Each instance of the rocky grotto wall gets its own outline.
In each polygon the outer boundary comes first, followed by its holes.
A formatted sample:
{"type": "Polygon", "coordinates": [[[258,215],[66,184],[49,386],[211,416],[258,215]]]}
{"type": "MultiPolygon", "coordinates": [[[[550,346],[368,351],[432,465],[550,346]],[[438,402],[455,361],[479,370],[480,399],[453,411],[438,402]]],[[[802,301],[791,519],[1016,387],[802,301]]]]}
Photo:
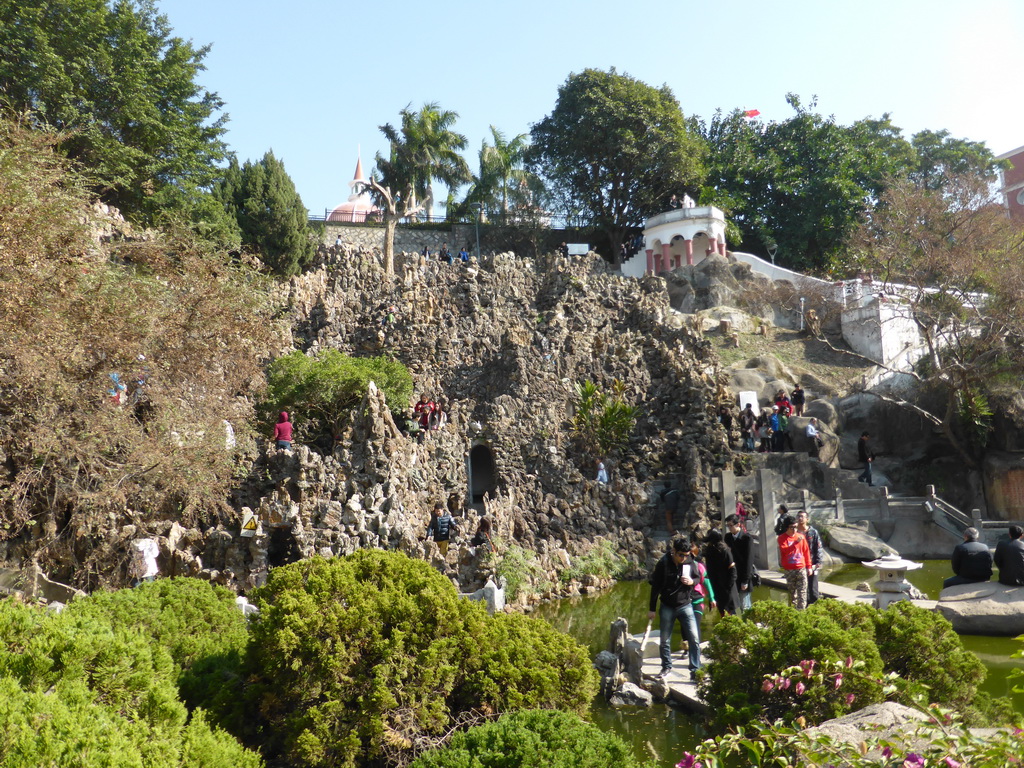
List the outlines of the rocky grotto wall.
{"type": "Polygon", "coordinates": [[[537,551],[545,579],[558,584],[557,573],[600,541],[608,541],[638,569],[646,569],[657,555],[645,534],[661,521],[651,501],[652,483],[665,477],[679,484],[690,520],[701,521],[708,505],[707,476],[729,459],[724,434],[714,417],[719,397],[725,396],[710,349],[670,308],[664,281],[654,277],[639,281],[609,275],[599,257],[557,259],[541,264],[503,254],[484,265],[444,265],[412,255],[399,256],[394,277],[384,275],[375,254],[348,247],[321,249],[322,266],[292,280],[286,289],[296,348],[315,354],[330,347],[353,355],[391,354],[412,370],[417,390],[449,405],[449,425],[420,443],[401,434],[379,393],[372,390],[333,449],[322,453],[301,445],[293,451],[263,450],[236,496],[237,507],[256,511],[261,531],[244,540],[235,527],[188,538],[187,554],[165,552],[171,570],[199,575],[242,590],[262,583],[268,567],[302,557],[348,553],[359,547],[387,547],[431,559],[465,588],[478,586],[492,564],[463,545],[441,562],[434,544],[421,541],[435,500],[456,508],[462,541],[467,541],[483,511],[492,516],[499,539],[537,551]],[[581,454],[567,429],[575,382],[590,378],[607,389],[616,378],[625,384],[626,399],[639,405],[642,412],[628,450],[620,457],[605,457],[613,478],[607,486],[594,482],[593,457],[581,454]],[[493,491],[482,504],[471,504],[469,462],[483,450],[493,459],[493,491]],[[396,306],[396,324],[385,333],[379,321],[383,306],[396,306]]]}

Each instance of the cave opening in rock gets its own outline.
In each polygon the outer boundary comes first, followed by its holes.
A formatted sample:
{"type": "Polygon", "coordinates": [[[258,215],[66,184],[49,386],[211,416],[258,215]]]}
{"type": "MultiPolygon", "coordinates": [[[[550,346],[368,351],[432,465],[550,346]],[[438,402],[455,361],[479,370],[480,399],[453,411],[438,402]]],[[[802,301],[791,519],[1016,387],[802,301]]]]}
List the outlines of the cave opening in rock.
{"type": "Polygon", "coordinates": [[[497,469],[491,449],[487,444],[477,444],[470,451],[468,472],[470,504],[475,508],[482,510],[485,495],[494,496],[497,489],[497,469]]]}
{"type": "Polygon", "coordinates": [[[301,553],[290,526],[270,528],[267,555],[267,565],[272,568],[286,565],[301,559],[301,553]]]}

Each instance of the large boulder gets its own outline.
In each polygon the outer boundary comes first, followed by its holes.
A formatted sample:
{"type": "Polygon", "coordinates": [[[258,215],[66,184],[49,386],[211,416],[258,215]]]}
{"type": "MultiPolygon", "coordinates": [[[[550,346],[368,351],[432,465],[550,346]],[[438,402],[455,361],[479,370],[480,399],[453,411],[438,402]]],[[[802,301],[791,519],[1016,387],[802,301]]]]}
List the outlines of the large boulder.
{"type": "Polygon", "coordinates": [[[633,706],[650,707],[653,702],[653,697],[651,693],[630,682],[624,682],[614,692],[609,699],[610,705],[617,708],[628,706],[633,706]]]}
{"type": "Polygon", "coordinates": [[[873,560],[888,554],[898,554],[895,550],[883,541],[858,528],[836,526],[828,529],[828,544],[831,549],[841,554],[856,560],[873,560]]]}
{"type": "Polygon", "coordinates": [[[954,630],[961,634],[1013,636],[1024,634],[1024,587],[1013,587],[992,581],[980,583],[954,586],[942,590],[937,608],[940,613],[952,623],[954,630]]]}

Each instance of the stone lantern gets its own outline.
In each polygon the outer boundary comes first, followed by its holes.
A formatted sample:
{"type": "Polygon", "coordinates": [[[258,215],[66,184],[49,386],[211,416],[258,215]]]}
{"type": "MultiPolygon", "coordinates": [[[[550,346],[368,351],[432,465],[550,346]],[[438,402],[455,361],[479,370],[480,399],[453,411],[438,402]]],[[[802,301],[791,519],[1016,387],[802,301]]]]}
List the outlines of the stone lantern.
{"type": "Polygon", "coordinates": [[[889,554],[872,561],[862,562],[864,566],[878,571],[877,592],[875,599],[875,606],[882,611],[894,602],[911,599],[914,588],[905,578],[907,571],[923,568],[923,563],[918,563],[903,559],[899,554],[889,554]]]}

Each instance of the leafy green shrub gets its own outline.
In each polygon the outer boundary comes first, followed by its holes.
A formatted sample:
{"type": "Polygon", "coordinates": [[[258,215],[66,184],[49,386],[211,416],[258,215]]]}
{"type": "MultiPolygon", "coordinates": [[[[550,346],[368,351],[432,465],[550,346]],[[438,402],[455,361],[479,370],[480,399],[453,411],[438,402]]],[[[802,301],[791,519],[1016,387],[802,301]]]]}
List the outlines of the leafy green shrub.
{"type": "Polygon", "coordinates": [[[262,764],[258,756],[246,750],[230,736],[209,726],[201,709],[188,720],[174,685],[175,669],[168,652],[128,627],[112,627],[102,614],[56,615],[9,600],[0,602],[0,734],[0,768],[43,765],[92,766],[139,766],[160,765],[202,768],[256,767],[262,764]]]}
{"type": "Polygon", "coordinates": [[[908,692],[925,694],[929,701],[951,706],[964,713],[968,712],[977,695],[977,688],[987,675],[984,666],[976,655],[965,648],[949,621],[936,611],[926,610],[904,600],[876,613],[876,643],[886,670],[895,672],[908,682],[908,692]]]}
{"type": "Polygon", "coordinates": [[[495,569],[497,577],[504,582],[508,601],[513,601],[525,591],[534,592],[546,584],[545,573],[538,560],[536,552],[513,544],[502,550],[500,541],[498,561],[495,569]]]}
{"type": "Polygon", "coordinates": [[[262,612],[252,624],[248,658],[251,711],[261,713],[266,756],[301,766],[357,766],[383,759],[401,761],[446,733],[472,711],[498,711],[517,702],[579,710],[589,701],[595,689],[592,669],[585,651],[549,629],[517,619],[491,619],[480,605],[460,598],[450,582],[425,563],[395,552],[362,550],[347,558],[305,560],[272,571],[268,583],[253,595],[262,612]]]}
{"type": "Polygon", "coordinates": [[[307,422],[299,421],[296,428],[305,439],[312,439],[328,430],[336,434],[351,409],[361,402],[371,380],[385,396],[389,408],[394,412],[407,409],[413,393],[412,376],[404,365],[386,356],[363,358],[349,357],[334,349],[327,349],[317,357],[311,357],[298,350],[273,360],[269,367],[267,400],[263,407],[268,416],[276,418],[278,411],[297,411],[307,422]]]}
{"type": "Polygon", "coordinates": [[[455,735],[448,746],[424,753],[409,768],[595,768],[650,768],[650,764],[641,764],[620,738],[572,715],[555,711],[525,711],[506,715],[495,722],[475,727],[455,735]]]}
{"type": "Polygon", "coordinates": [[[700,685],[716,728],[738,727],[752,720],[791,722],[799,717],[812,725],[887,698],[910,705],[918,698],[959,709],[974,721],[988,720],[1006,723],[1007,702],[978,697],[977,686],[984,678],[984,666],[963,645],[949,623],[939,615],[904,601],[884,611],[825,599],[800,612],[784,604],[766,601],[757,603],[742,618],[726,617],[717,625],[706,654],[714,661],[700,685]]]}
{"type": "Polygon", "coordinates": [[[498,614],[486,622],[473,658],[467,661],[470,669],[466,685],[471,702],[485,701],[501,712],[530,708],[552,708],[584,714],[597,692],[597,679],[587,649],[570,636],[555,629],[545,621],[520,614],[498,614]]]}
{"type": "Polygon", "coordinates": [[[882,660],[874,644],[874,626],[869,608],[832,601],[820,601],[803,612],[774,601],[759,601],[741,617],[726,616],[717,624],[705,653],[713,661],[700,684],[701,695],[708,704],[714,727],[722,729],[742,725],[754,719],[790,719],[803,715],[810,723],[817,723],[882,700],[882,686],[871,681],[883,675],[882,660]],[[806,660],[839,662],[849,658],[860,661],[863,674],[836,689],[821,685],[798,691],[794,683],[766,684],[766,676],[777,676],[806,660]]]}
{"type": "Polygon", "coordinates": [[[619,577],[626,571],[627,565],[626,559],[615,550],[614,546],[610,541],[602,540],[588,554],[573,558],[571,566],[560,573],[560,578],[564,581],[575,579],[580,579],[586,576],[594,576],[601,579],[615,578],[619,577]]]}
{"type": "Polygon", "coordinates": [[[623,400],[625,388],[620,381],[614,380],[611,395],[602,392],[594,382],[587,380],[574,383],[575,398],[573,418],[570,423],[571,430],[585,452],[592,456],[605,456],[626,446],[640,412],[638,407],[629,405],[623,400]]]}
{"type": "Polygon", "coordinates": [[[102,617],[115,628],[133,629],[168,651],[178,670],[177,680],[181,697],[191,707],[202,707],[218,712],[237,704],[242,662],[248,639],[246,620],[235,604],[235,595],[228,590],[197,579],[173,578],[144,583],[133,589],[97,593],[69,604],[65,610],[66,615],[102,617]]]}

